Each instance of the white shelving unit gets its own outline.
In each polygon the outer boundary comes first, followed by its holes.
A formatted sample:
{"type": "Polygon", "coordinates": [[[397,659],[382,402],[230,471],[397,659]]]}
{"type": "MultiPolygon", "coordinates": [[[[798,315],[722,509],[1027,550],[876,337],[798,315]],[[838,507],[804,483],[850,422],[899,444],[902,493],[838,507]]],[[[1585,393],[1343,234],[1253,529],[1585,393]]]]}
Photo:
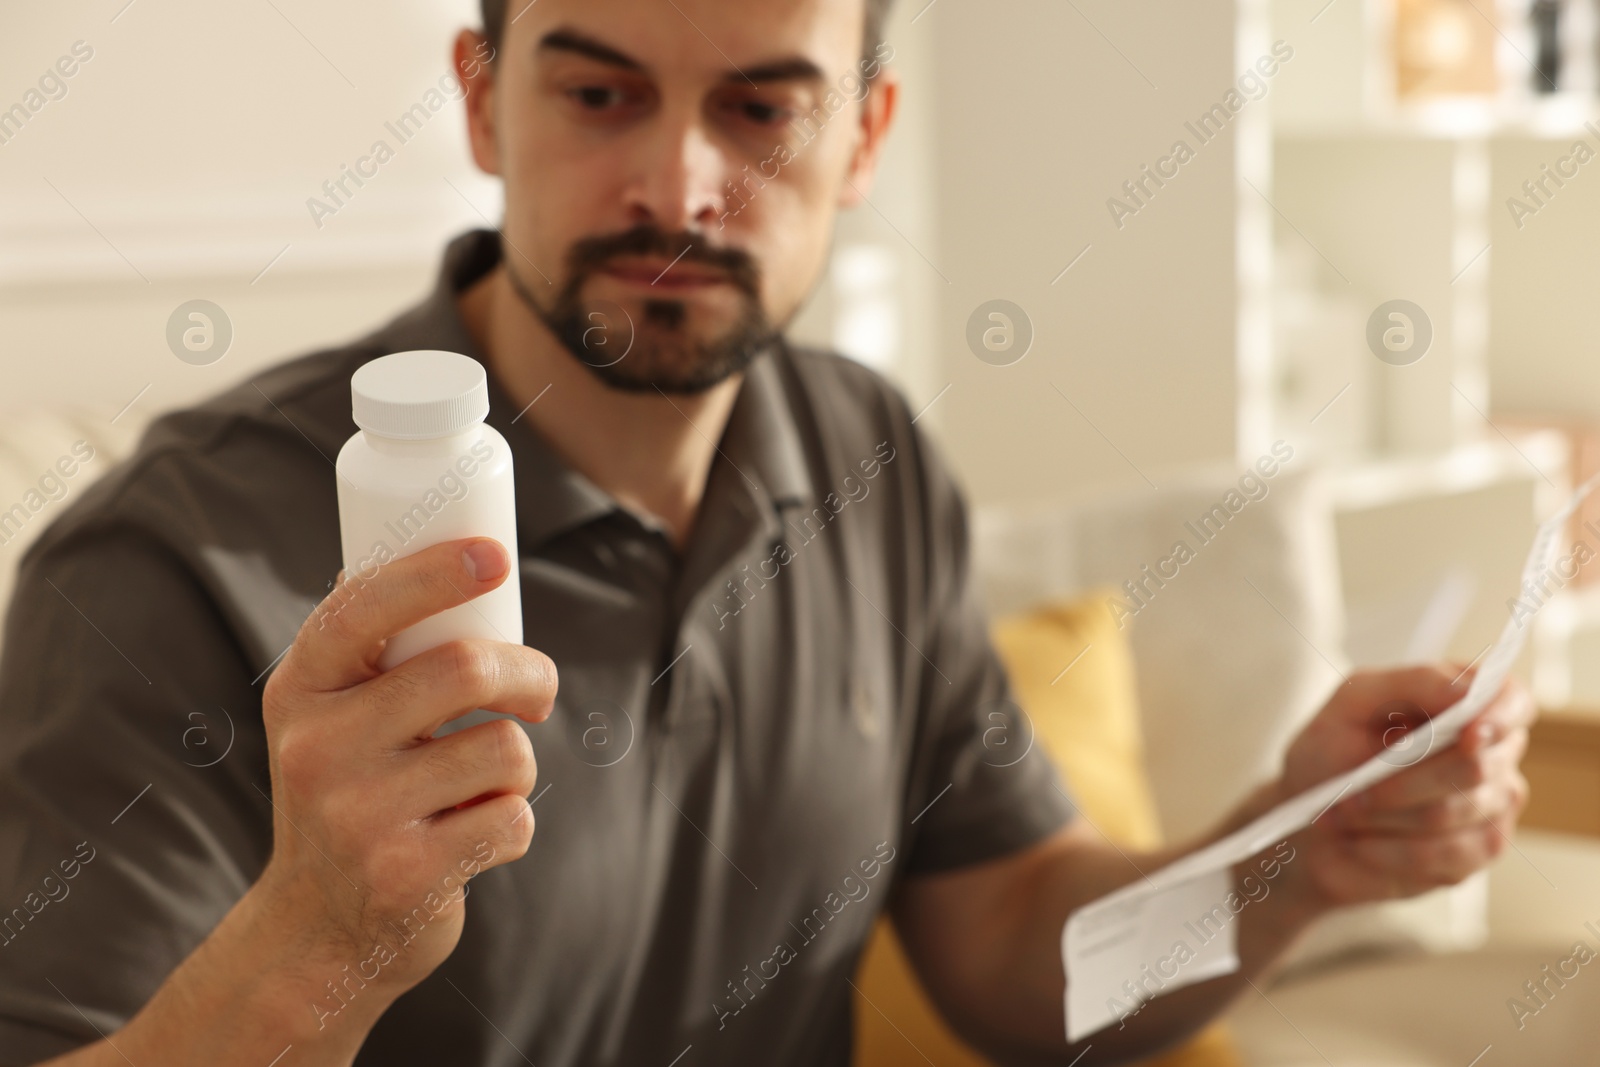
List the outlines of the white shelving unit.
{"type": "MultiPolygon", "coordinates": [[[[1592,14],[1584,4],[1570,4],[1563,91],[1542,97],[1529,89],[1527,0],[1498,0],[1500,91],[1497,95],[1398,103],[1390,67],[1393,0],[1239,0],[1239,63],[1282,39],[1296,49],[1265,101],[1238,130],[1239,452],[1243,462],[1276,437],[1302,442],[1334,475],[1346,593],[1353,619],[1380,614],[1398,582],[1434,580],[1443,591],[1464,568],[1480,577],[1448,654],[1470,660],[1502,625],[1526,541],[1538,517],[1554,509],[1569,489],[1568,453],[1561,435],[1502,432],[1502,414],[1600,415],[1600,392],[1529,386],[1519,374],[1523,351],[1544,352],[1570,338],[1570,330],[1530,347],[1495,332],[1497,312],[1515,314],[1525,298],[1507,283],[1527,284],[1531,243],[1508,239],[1504,199],[1521,184],[1517,164],[1581,138],[1600,150],[1600,99],[1596,93],[1592,14]],[[1417,302],[1432,320],[1433,342],[1425,357],[1406,367],[1377,360],[1365,344],[1367,318],[1392,298],[1417,302]],[[1517,273],[1495,275],[1502,248],[1517,273]],[[1508,407],[1497,382],[1515,397],[1508,407]]],[[[1600,672],[1585,672],[1586,650],[1600,651],[1600,590],[1564,591],[1542,612],[1528,674],[1546,702],[1600,701],[1600,672]]],[[[1585,193],[1563,192],[1575,215],[1588,207],[1585,193]]],[[[1595,183],[1594,220],[1600,225],[1600,178],[1595,183]]],[[[1573,362],[1551,355],[1550,368],[1573,362]]],[[[1554,225],[1539,240],[1562,236],[1554,225]]]]}

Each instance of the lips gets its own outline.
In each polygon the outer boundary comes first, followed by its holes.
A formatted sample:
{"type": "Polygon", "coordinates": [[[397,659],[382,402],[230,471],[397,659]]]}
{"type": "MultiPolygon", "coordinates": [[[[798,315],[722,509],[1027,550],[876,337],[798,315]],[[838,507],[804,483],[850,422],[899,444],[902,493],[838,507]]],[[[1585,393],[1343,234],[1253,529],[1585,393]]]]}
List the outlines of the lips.
{"type": "Polygon", "coordinates": [[[630,257],[611,261],[601,271],[606,274],[632,284],[658,288],[692,288],[731,283],[725,272],[681,260],[630,257]]]}

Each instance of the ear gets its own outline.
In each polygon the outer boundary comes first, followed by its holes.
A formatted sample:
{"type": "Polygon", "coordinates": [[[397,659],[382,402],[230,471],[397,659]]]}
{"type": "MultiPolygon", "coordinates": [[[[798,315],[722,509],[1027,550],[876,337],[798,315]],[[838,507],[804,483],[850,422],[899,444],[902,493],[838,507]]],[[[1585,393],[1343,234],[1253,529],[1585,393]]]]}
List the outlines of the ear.
{"type": "Polygon", "coordinates": [[[846,174],[848,181],[841,187],[839,205],[842,209],[856,207],[870,192],[887,136],[897,111],[900,79],[895,67],[885,65],[881,67],[861,105],[857,142],[846,174]]]}
{"type": "Polygon", "coordinates": [[[474,161],[480,169],[490,174],[500,174],[494,104],[496,50],[483,35],[471,30],[461,30],[454,43],[454,66],[464,88],[468,133],[474,161]]]}

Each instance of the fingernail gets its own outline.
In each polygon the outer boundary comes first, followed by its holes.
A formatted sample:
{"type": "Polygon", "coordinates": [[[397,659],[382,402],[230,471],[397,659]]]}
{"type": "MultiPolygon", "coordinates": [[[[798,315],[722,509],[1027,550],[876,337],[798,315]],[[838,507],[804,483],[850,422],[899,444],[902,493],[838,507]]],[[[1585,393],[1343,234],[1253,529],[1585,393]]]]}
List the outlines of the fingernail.
{"type": "Polygon", "coordinates": [[[484,540],[473,543],[462,552],[465,569],[475,581],[487,581],[500,577],[508,569],[505,553],[496,541],[484,540]]]}
{"type": "Polygon", "coordinates": [[[1494,739],[1495,731],[1494,726],[1490,723],[1485,722],[1479,724],[1476,731],[1479,741],[1486,743],[1490,742],[1494,739]]]}

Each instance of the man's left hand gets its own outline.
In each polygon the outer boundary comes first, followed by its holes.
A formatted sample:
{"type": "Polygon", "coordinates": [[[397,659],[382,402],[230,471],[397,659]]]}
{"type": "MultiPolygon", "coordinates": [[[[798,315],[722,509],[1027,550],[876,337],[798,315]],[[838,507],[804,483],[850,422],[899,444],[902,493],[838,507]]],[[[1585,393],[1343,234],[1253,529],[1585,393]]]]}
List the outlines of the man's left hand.
{"type": "Polygon", "coordinates": [[[1357,765],[1387,748],[1390,759],[1405,769],[1367,790],[1336,803],[1303,832],[1305,886],[1320,909],[1409,896],[1462,881],[1503,851],[1530,792],[1519,767],[1537,711],[1531,695],[1519,682],[1509,682],[1451,746],[1440,748],[1432,737],[1431,720],[1465,695],[1472,673],[1440,666],[1353,674],[1290,746],[1278,785],[1279,796],[1291,797],[1357,765]]]}

